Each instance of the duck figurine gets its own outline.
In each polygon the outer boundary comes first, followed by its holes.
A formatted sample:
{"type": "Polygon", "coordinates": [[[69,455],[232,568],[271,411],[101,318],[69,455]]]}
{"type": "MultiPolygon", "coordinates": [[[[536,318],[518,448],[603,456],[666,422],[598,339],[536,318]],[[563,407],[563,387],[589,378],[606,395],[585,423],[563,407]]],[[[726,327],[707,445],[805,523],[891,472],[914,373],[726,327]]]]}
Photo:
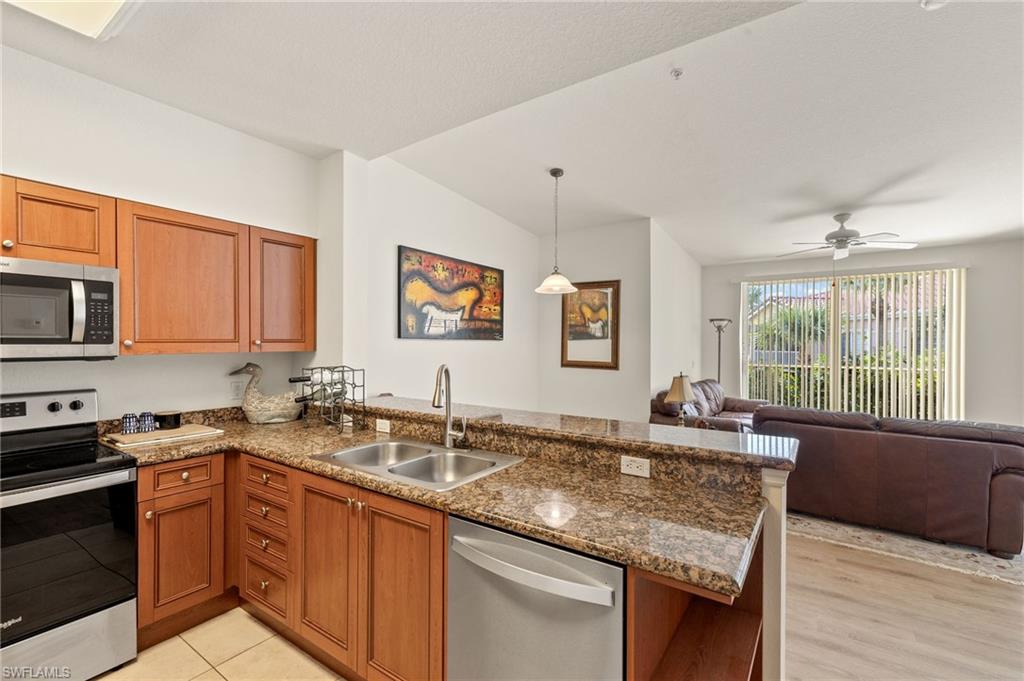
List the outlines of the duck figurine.
{"type": "Polygon", "coordinates": [[[242,409],[248,421],[254,424],[280,423],[295,420],[300,414],[302,410],[302,405],[295,402],[295,393],[291,392],[274,395],[267,395],[260,391],[259,386],[263,373],[262,366],[249,362],[242,367],[230,373],[229,376],[247,374],[251,377],[245,389],[242,402],[242,409]]]}

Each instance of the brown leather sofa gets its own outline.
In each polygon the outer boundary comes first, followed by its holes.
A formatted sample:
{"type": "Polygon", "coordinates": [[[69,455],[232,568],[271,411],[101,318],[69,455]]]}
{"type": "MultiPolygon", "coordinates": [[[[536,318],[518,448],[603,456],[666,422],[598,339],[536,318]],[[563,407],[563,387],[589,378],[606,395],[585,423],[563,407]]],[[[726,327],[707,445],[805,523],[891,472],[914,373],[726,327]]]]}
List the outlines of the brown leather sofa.
{"type": "Polygon", "coordinates": [[[761,400],[751,400],[725,396],[724,391],[720,383],[712,378],[691,383],[695,399],[691,402],[684,404],[664,401],[668,391],[660,391],[651,401],[651,415],[648,422],[679,426],[682,416],[682,425],[693,427],[699,423],[714,429],[732,431],[751,430],[753,413],[758,407],[769,403],[761,400]]]}
{"type": "Polygon", "coordinates": [[[811,409],[766,406],[757,410],[753,419],[755,433],[793,437],[799,439],[799,463],[788,483],[788,506],[792,510],[838,520],[920,536],[929,539],[981,547],[998,556],[1008,558],[1021,552],[1024,541],[1024,427],[957,421],[936,422],[889,418],[878,419],[869,414],[830,412],[811,409]]]}

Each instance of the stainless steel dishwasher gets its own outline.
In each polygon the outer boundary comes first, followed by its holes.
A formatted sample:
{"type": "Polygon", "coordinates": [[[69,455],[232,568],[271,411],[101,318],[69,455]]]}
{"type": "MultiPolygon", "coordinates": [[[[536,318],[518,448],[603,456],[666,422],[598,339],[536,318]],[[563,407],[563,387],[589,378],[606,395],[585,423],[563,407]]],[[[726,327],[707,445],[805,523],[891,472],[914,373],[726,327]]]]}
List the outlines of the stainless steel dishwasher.
{"type": "Polygon", "coordinates": [[[447,655],[448,681],[605,681],[624,679],[624,582],[623,568],[475,523],[453,518],[449,522],[448,573],[447,655]]]}

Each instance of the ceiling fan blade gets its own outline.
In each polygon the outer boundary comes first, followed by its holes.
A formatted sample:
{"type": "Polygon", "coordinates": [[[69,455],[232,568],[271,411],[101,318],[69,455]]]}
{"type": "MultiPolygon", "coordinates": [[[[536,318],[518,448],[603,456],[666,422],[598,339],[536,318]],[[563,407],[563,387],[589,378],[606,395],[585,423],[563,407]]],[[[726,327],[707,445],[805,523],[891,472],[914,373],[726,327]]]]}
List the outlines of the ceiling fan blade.
{"type": "Polygon", "coordinates": [[[826,245],[822,246],[817,246],[813,248],[805,249],[800,250],[776,256],[777,257],[787,257],[800,254],[821,250],[832,248],[832,245],[826,245]]]}
{"type": "Polygon", "coordinates": [[[792,245],[806,245],[811,246],[809,245],[826,246],[831,246],[830,242],[822,241],[817,242],[792,242],[792,245]]]}
{"type": "Polygon", "coordinates": [[[850,248],[841,248],[843,249],[838,248],[834,249],[833,256],[833,260],[839,260],[844,259],[849,257],[850,253],[850,248]]]}
{"type": "Polygon", "coordinates": [[[898,238],[900,234],[889,232],[880,232],[871,234],[861,235],[858,240],[879,239],[891,239],[898,238]]]}
{"type": "Polygon", "coordinates": [[[858,246],[862,246],[870,248],[907,250],[915,248],[919,245],[918,242],[894,241],[890,241],[872,242],[870,241],[857,244],[858,246]]]}

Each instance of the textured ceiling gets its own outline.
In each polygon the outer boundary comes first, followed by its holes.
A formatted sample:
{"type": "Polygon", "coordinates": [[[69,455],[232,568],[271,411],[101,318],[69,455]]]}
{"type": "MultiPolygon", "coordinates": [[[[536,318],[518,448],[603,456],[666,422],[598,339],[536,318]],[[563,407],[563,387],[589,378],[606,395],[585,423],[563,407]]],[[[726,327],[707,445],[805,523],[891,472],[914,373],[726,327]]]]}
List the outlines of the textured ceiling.
{"type": "Polygon", "coordinates": [[[2,40],[7,45],[228,126],[316,156],[344,148],[369,159],[516,104],[790,6],[791,2],[727,2],[688,3],[443,3],[146,2],[117,37],[100,44],[5,4],[2,9],[2,40]]]}
{"type": "Polygon", "coordinates": [[[1024,234],[1022,71],[1024,4],[954,2],[937,11],[925,12],[915,3],[805,3],[516,106],[400,150],[392,157],[528,229],[543,234],[551,226],[551,181],[545,169],[556,164],[567,169],[562,184],[562,225],[571,229],[632,217],[652,216],[703,263],[768,258],[794,249],[789,242],[819,240],[835,226],[830,215],[844,209],[855,212],[850,226],[863,232],[892,231],[927,245],[1024,234]],[[679,81],[669,77],[671,67],[684,69],[679,81]]]}

